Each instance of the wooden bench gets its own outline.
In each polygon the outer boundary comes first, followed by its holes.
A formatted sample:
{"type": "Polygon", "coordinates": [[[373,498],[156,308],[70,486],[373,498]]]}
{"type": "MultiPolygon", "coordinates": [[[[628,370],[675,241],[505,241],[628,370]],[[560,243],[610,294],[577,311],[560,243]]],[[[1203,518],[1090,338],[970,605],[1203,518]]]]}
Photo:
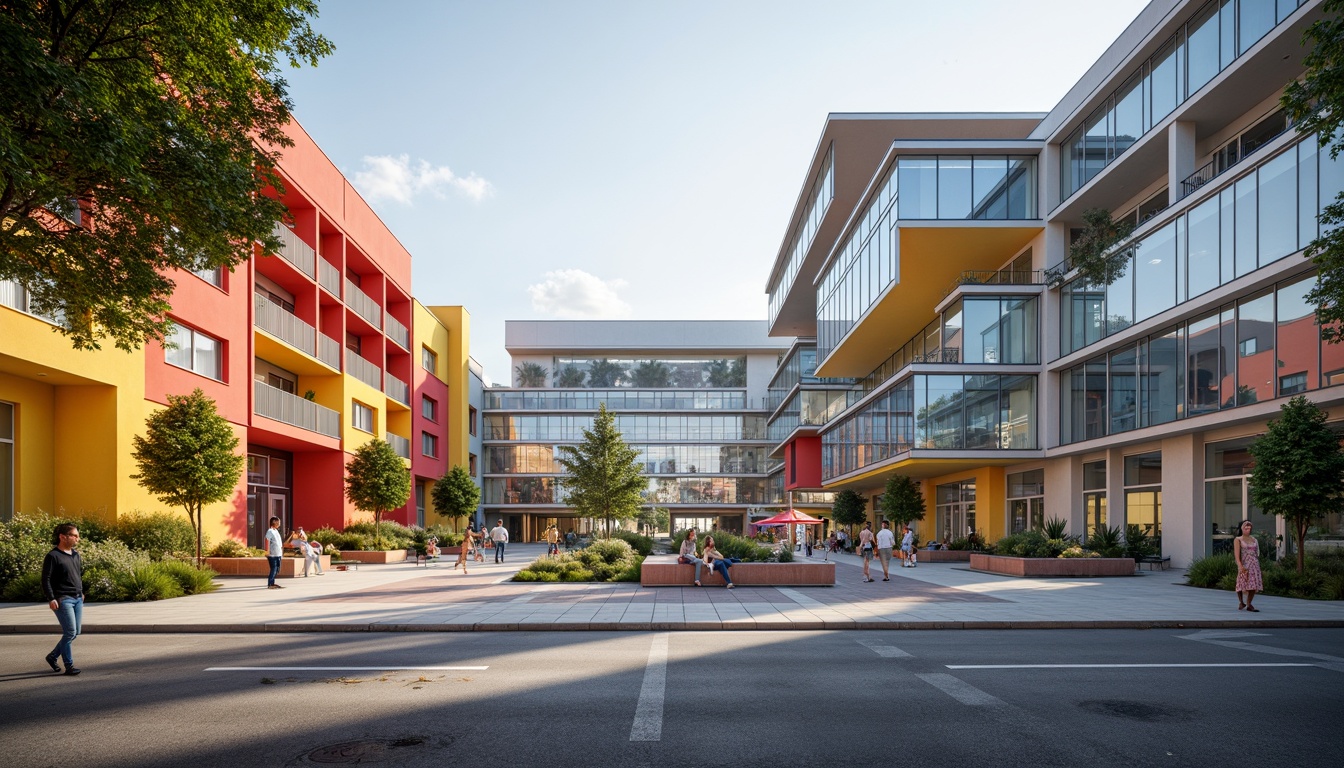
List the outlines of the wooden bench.
{"type": "MultiPolygon", "coordinates": [[[[730,574],[735,586],[835,586],[835,562],[750,563],[743,562],[731,565],[730,574]]],[[[691,564],[678,564],[678,555],[652,555],[645,558],[641,568],[641,585],[645,587],[668,586],[693,586],[695,566],[691,564]]],[[[702,568],[701,582],[703,586],[724,586],[725,582],[720,575],[706,566],[702,568]]]]}
{"type": "Polygon", "coordinates": [[[1138,559],[1136,562],[1142,565],[1147,565],[1149,570],[1167,570],[1170,566],[1170,556],[1145,556],[1138,559]]]}

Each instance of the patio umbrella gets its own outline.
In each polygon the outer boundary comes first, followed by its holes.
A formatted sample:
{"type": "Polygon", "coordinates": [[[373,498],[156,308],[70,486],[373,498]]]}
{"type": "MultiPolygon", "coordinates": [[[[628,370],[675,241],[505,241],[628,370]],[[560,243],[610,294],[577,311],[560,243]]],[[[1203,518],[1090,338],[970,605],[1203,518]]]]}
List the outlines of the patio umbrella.
{"type": "Polygon", "coordinates": [[[790,526],[788,529],[791,548],[794,544],[794,532],[793,525],[814,525],[821,524],[825,521],[791,508],[754,524],[759,525],[785,524],[790,526]]]}

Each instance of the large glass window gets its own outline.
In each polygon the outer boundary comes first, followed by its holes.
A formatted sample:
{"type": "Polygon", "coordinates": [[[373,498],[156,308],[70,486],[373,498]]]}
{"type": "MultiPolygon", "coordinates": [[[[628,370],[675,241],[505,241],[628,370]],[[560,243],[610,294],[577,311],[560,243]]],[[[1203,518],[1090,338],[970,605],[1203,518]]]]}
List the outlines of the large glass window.
{"type": "Polygon", "coordinates": [[[903,157],[898,159],[898,215],[900,219],[934,219],[938,217],[938,163],[935,157],[903,157]]]}
{"type": "Polygon", "coordinates": [[[1106,479],[1106,461],[1083,463],[1083,503],[1085,538],[1090,536],[1108,527],[1106,479]]]}
{"type": "Polygon", "coordinates": [[[1319,327],[1315,320],[1315,309],[1306,299],[1306,295],[1315,284],[1314,278],[1307,278],[1281,288],[1277,293],[1277,313],[1276,318],[1278,349],[1276,369],[1279,385],[1279,396],[1290,396],[1314,387],[1319,380],[1319,366],[1317,352],[1319,348],[1319,327]]]}
{"type": "Polygon", "coordinates": [[[971,218],[972,196],[972,158],[968,156],[939,156],[938,161],[938,210],[939,218],[948,219],[960,219],[971,218]]]}
{"type": "Polygon", "coordinates": [[[1266,265],[1298,250],[1297,233],[1297,202],[1296,153],[1291,151],[1283,153],[1261,166],[1257,172],[1259,188],[1258,239],[1260,265],[1266,265]]]}
{"type": "Polygon", "coordinates": [[[1237,379],[1236,406],[1272,399],[1275,395],[1278,358],[1275,354],[1275,324],[1274,297],[1272,292],[1265,293],[1239,303],[1237,310],[1236,328],[1237,340],[1237,379]]]}
{"type": "Polygon", "coordinates": [[[1132,430],[1138,426],[1138,389],[1137,348],[1132,345],[1111,353],[1109,366],[1110,386],[1108,398],[1110,405],[1110,433],[1132,430]]]}
{"type": "Polygon", "coordinates": [[[1045,519],[1044,514],[1044,469],[1036,469],[1019,473],[1011,473],[1007,475],[1007,490],[1010,534],[1043,527],[1045,519]]]}
{"type": "Polygon", "coordinates": [[[1124,458],[1125,511],[1126,526],[1137,526],[1151,541],[1160,555],[1162,550],[1162,464],[1160,451],[1130,456],[1124,458]]]}
{"type": "Polygon", "coordinates": [[[1276,521],[1250,502],[1249,481],[1253,460],[1248,449],[1253,438],[1206,444],[1205,479],[1206,512],[1209,523],[1207,544],[1209,554],[1232,552],[1232,540],[1236,535],[1242,520],[1251,519],[1256,537],[1260,540],[1262,552],[1273,558],[1277,551],[1274,535],[1276,521]]]}
{"type": "Polygon", "coordinates": [[[1179,326],[1152,337],[1141,345],[1139,369],[1142,382],[1142,426],[1148,426],[1172,421],[1183,416],[1185,400],[1185,382],[1183,344],[1183,329],[1179,326]]]}
{"type": "Polygon", "coordinates": [[[165,351],[165,361],[170,364],[216,380],[222,380],[222,342],[195,329],[179,324],[175,324],[173,333],[168,339],[170,346],[165,351]]]}
{"type": "Polygon", "coordinates": [[[1221,284],[1219,269],[1220,250],[1219,239],[1220,228],[1219,217],[1220,204],[1216,196],[1189,211],[1187,217],[1188,249],[1187,293],[1190,298],[1194,298],[1216,287],[1221,284]]]}
{"type": "Polygon", "coordinates": [[[7,522],[13,519],[14,507],[14,492],[15,488],[14,475],[15,439],[15,407],[12,403],[0,402],[0,522],[7,522]]]}
{"type": "Polygon", "coordinates": [[[1176,222],[1172,221],[1146,237],[1134,260],[1135,280],[1134,284],[1135,308],[1135,321],[1141,321],[1175,306],[1177,297],[1176,288],[1177,263],[1176,222]]]}

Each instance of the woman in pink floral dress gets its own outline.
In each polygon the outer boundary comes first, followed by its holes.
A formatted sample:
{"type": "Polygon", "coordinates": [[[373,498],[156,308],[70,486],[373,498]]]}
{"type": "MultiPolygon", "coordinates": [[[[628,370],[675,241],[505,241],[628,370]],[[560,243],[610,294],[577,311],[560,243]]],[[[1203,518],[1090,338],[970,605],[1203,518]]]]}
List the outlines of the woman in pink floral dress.
{"type": "Polygon", "coordinates": [[[1253,524],[1248,520],[1244,520],[1239,527],[1241,535],[1234,539],[1234,556],[1238,569],[1236,585],[1239,609],[1258,613],[1258,608],[1253,607],[1252,602],[1256,593],[1263,589],[1262,574],[1258,558],[1258,542],[1252,535],[1253,524]]]}

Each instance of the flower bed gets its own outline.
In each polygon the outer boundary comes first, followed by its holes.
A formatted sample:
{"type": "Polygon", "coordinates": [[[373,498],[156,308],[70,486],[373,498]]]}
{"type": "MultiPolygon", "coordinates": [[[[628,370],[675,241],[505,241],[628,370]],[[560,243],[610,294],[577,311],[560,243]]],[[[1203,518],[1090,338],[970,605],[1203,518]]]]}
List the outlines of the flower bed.
{"type": "Polygon", "coordinates": [[[1095,577],[1132,576],[1135,572],[1135,560],[1131,558],[1030,558],[970,553],[970,566],[973,570],[1018,577],[1095,577]]]}

